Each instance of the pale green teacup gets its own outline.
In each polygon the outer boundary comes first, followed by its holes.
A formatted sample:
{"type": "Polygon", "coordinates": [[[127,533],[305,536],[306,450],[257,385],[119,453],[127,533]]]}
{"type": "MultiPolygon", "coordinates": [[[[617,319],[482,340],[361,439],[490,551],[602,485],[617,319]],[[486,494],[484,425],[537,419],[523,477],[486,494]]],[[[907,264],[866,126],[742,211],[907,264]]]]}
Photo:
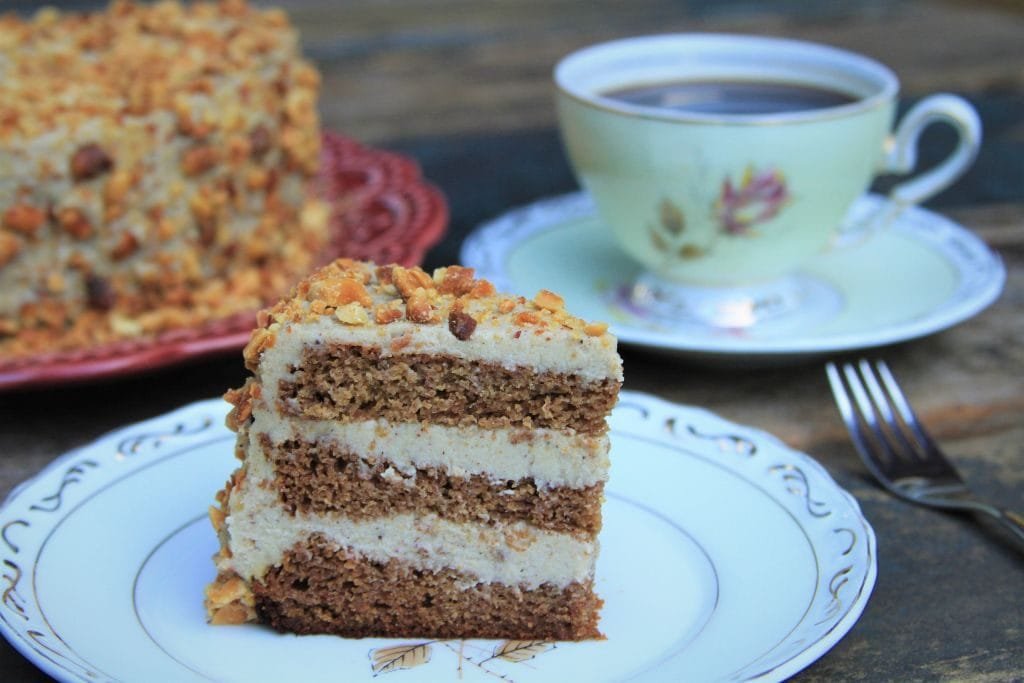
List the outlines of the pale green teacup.
{"type": "Polygon", "coordinates": [[[966,101],[951,95],[932,95],[915,106],[892,132],[899,83],[890,69],[870,59],[839,49],[792,40],[737,35],[681,34],[624,39],[585,48],[564,58],[554,69],[561,133],[575,172],[624,250],[641,263],[664,289],[678,285],[709,289],[760,286],[789,275],[824,249],[837,234],[880,227],[903,207],[919,203],[948,186],[972,164],[980,144],[981,128],[976,112],[966,101]],[[693,82],[798,87],[825,98],[807,105],[782,102],[782,106],[798,108],[761,114],[728,112],[730,106],[765,106],[754,94],[731,103],[729,96],[700,110],[700,97],[683,86],[679,108],[620,99],[613,94],[642,86],[693,82]],[[887,210],[860,226],[846,225],[845,215],[878,173],[907,173],[915,167],[917,139],[924,127],[939,120],[953,125],[959,133],[959,145],[943,163],[895,187],[887,210]]]}

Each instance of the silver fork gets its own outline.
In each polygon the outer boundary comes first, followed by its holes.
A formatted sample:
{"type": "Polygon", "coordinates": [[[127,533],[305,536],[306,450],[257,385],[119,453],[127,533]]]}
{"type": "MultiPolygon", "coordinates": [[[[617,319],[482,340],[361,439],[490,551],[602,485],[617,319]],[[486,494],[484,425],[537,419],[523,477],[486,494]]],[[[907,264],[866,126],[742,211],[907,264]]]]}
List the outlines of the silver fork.
{"type": "Polygon", "coordinates": [[[865,465],[879,482],[896,496],[921,505],[953,510],[977,512],[991,516],[1024,542],[1024,515],[977,500],[958,472],[923,428],[884,360],[874,364],[862,359],[856,366],[850,363],[843,364],[842,371],[832,361],[826,364],[826,373],[837,405],[855,446],[865,465]]]}

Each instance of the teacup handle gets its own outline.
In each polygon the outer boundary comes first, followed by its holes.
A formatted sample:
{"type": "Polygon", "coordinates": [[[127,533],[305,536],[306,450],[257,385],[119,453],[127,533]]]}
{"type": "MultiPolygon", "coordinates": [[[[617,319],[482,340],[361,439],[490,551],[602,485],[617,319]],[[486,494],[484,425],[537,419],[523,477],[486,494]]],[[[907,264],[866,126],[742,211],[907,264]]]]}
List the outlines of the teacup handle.
{"type": "Polygon", "coordinates": [[[980,119],[974,108],[965,100],[957,96],[948,94],[937,94],[925,98],[912,107],[902,118],[893,134],[887,141],[887,149],[882,165],[882,172],[905,174],[911,172],[916,165],[918,140],[923,130],[933,123],[944,122],[953,126],[958,134],[958,144],[954,151],[936,167],[918,176],[897,185],[890,192],[889,199],[897,210],[923,202],[949,186],[966,171],[976,158],[981,144],[982,131],[980,119]]]}
{"type": "Polygon", "coordinates": [[[944,122],[953,126],[958,134],[958,145],[943,162],[926,172],[896,185],[879,209],[855,219],[840,230],[832,246],[842,248],[858,244],[875,231],[888,225],[907,207],[921,203],[950,185],[965,172],[975,159],[980,147],[982,132],[981,123],[976,110],[965,100],[952,94],[936,94],[925,98],[912,107],[903,117],[893,133],[885,141],[884,155],[880,164],[879,173],[907,174],[916,167],[918,139],[925,128],[934,123],[944,122]]]}

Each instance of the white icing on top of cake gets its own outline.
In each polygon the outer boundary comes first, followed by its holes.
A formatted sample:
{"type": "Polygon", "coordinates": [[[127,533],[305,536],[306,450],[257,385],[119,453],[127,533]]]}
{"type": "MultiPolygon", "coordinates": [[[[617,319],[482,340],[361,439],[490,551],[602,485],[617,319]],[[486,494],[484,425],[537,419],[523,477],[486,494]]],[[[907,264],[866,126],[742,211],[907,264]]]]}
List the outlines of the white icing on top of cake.
{"type": "Polygon", "coordinates": [[[454,357],[467,360],[499,365],[512,370],[521,368],[540,373],[551,372],[577,376],[584,380],[597,381],[609,378],[620,382],[622,378],[621,361],[613,345],[609,345],[605,337],[590,337],[554,327],[523,330],[513,326],[480,324],[468,340],[457,340],[445,325],[423,325],[403,320],[380,326],[348,326],[328,316],[300,324],[284,323],[278,332],[273,347],[264,350],[260,362],[260,373],[265,389],[276,391],[278,380],[289,377],[286,366],[299,364],[305,346],[342,344],[379,348],[382,355],[422,354],[454,357]],[[392,351],[392,341],[403,340],[399,351],[392,351]]]}

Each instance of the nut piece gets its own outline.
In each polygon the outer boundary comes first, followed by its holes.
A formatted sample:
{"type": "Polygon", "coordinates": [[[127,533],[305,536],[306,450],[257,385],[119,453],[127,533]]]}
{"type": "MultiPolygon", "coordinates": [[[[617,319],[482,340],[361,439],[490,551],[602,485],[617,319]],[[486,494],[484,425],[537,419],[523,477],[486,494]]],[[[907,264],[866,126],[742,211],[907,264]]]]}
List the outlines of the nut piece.
{"type": "Polygon", "coordinates": [[[451,294],[458,297],[469,293],[475,284],[474,279],[475,272],[473,268],[469,268],[457,266],[451,266],[444,270],[438,289],[441,294],[451,294]]]}
{"type": "Polygon", "coordinates": [[[249,137],[250,148],[252,157],[257,160],[261,160],[271,148],[272,142],[271,136],[267,128],[263,125],[259,125],[252,130],[249,137]]]}
{"type": "Polygon", "coordinates": [[[113,168],[113,160],[100,146],[94,143],[90,143],[79,148],[73,155],[70,162],[70,170],[72,177],[75,181],[82,181],[89,180],[108,172],[113,168]]]}
{"type": "Polygon", "coordinates": [[[463,312],[453,310],[449,316],[449,330],[456,338],[462,341],[468,340],[476,329],[477,323],[473,317],[463,312]]]}
{"type": "Polygon", "coordinates": [[[57,221],[61,228],[77,239],[86,239],[92,235],[93,227],[84,213],[79,209],[72,207],[66,207],[61,209],[57,213],[57,221]]]}
{"type": "Polygon", "coordinates": [[[186,176],[194,176],[202,174],[214,167],[218,162],[218,152],[212,147],[206,145],[191,148],[185,151],[181,161],[182,169],[186,176]]]}
{"type": "Polygon", "coordinates": [[[403,313],[398,302],[392,302],[389,304],[378,306],[375,310],[375,320],[378,325],[385,325],[394,322],[402,317],[403,313]]]}
{"type": "Polygon", "coordinates": [[[540,316],[533,312],[525,311],[516,315],[515,320],[516,324],[524,326],[527,325],[544,325],[543,321],[540,316]]]}
{"type": "Polygon", "coordinates": [[[564,299],[560,296],[546,289],[541,289],[534,299],[534,303],[541,308],[553,312],[564,310],[564,299]]]}
{"type": "Polygon", "coordinates": [[[365,287],[361,282],[348,278],[344,278],[334,281],[326,280],[312,283],[309,292],[309,298],[322,300],[328,306],[339,307],[354,303],[367,308],[373,305],[372,299],[365,287]]]}
{"type": "Polygon", "coordinates": [[[603,322],[590,322],[584,328],[584,332],[589,336],[601,336],[608,330],[608,324],[603,322]]]}
{"type": "Polygon", "coordinates": [[[470,298],[485,298],[493,296],[496,294],[496,290],[493,284],[489,281],[484,279],[475,280],[475,284],[469,294],[470,298]]]}
{"type": "Polygon", "coordinates": [[[340,281],[338,291],[339,299],[339,303],[346,304],[356,302],[361,306],[367,308],[373,305],[372,299],[362,282],[346,278],[340,281]]]}
{"type": "Polygon", "coordinates": [[[401,295],[404,299],[409,299],[417,289],[431,289],[435,286],[432,278],[420,269],[416,268],[407,269],[400,266],[393,266],[391,273],[392,280],[401,295]]]}
{"type": "Polygon", "coordinates": [[[103,311],[107,311],[113,308],[116,302],[116,298],[109,282],[106,278],[94,275],[88,275],[85,280],[85,284],[87,301],[87,305],[91,308],[103,311]]]}
{"type": "Polygon", "coordinates": [[[356,301],[351,302],[336,308],[335,315],[339,321],[347,325],[365,325],[369,323],[369,317],[366,309],[356,301]]]}
{"type": "Polygon", "coordinates": [[[11,206],[4,212],[2,220],[4,226],[11,230],[27,235],[34,235],[45,222],[47,217],[46,212],[29,204],[16,204],[11,206]]]}
{"type": "Polygon", "coordinates": [[[0,267],[4,266],[14,258],[20,250],[21,246],[19,241],[16,237],[5,232],[0,232],[0,267]]]}
{"type": "Polygon", "coordinates": [[[407,318],[411,321],[419,323],[428,323],[433,322],[433,310],[426,292],[422,287],[418,287],[410,295],[407,302],[407,318]]]}
{"type": "Polygon", "coordinates": [[[115,171],[108,181],[104,190],[104,198],[108,204],[115,204],[121,202],[135,182],[135,179],[129,171],[115,171]]]}
{"type": "Polygon", "coordinates": [[[128,257],[138,249],[139,243],[135,235],[129,232],[124,232],[118,243],[111,252],[111,258],[118,261],[128,257]]]}

